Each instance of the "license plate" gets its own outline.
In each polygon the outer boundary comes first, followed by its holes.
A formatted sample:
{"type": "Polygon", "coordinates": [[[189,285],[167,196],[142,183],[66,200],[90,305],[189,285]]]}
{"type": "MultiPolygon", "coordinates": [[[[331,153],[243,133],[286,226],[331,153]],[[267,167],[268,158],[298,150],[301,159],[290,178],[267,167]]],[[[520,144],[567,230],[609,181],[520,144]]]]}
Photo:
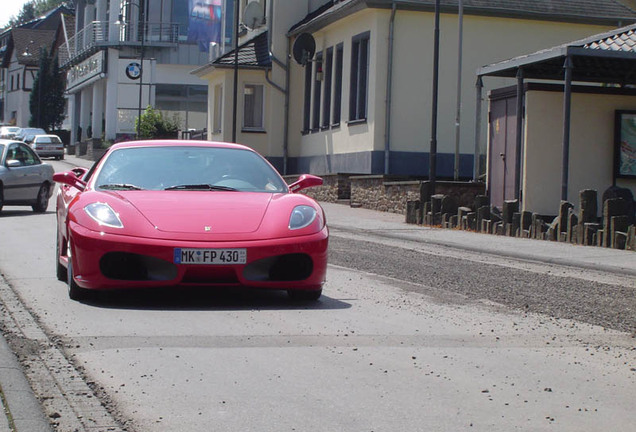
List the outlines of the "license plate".
{"type": "Polygon", "coordinates": [[[247,254],[246,249],[242,248],[238,249],[202,249],[180,248],[174,248],[174,263],[179,264],[206,264],[217,265],[240,264],[245,264],[247,254]]]}

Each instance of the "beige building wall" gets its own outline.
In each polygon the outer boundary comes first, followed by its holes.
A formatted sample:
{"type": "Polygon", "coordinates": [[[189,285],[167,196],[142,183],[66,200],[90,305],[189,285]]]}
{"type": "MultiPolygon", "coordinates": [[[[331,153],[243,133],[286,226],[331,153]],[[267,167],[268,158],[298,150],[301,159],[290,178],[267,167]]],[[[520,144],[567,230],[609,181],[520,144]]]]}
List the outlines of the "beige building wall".
{"type": "MultiPolygon", "coordinates": [[[[292,90],[290,120],[290,157],[316,157],[358,152],[385,151],[388,43],[391,10],[365,9],[313,33],[319,52],[340,42],[344,42],[344,62],[342,95],[342,120],[340,128],[300,135],[303,123],[304,70],[294,63],[292,67],[292,90]],[[348,126],[351,37],[370,30],[370,51],[368,107],[368,119],[367,124],[348,126]]],[[[390,151],[407,152],[428,152],[430,148],[434,13],[398,10],[395,18],[390,151]]],[[[610,27],[464,15],[464,28],[461,106],[461,153],[470,155],[474,153],[476,98],[475,93],[476,71],[478,67],[609,30],[610,27]]],[[[455,150],[458,52],[458,16],[453,14],[441,14],[439,102],[438,111],[438,153],[452,156],[455,150]]],[[[491,89],[514,84],[514,80],[499,78],[485,78],[483,96],[491,89]]],[[[487,108],[484,102],[481,144],[481,153],[486,154],[487,120],[487,108]]],[[[453,175],[451,170],[437,175],[453,175]]]]}
{"type": "MultiPolygon", "coordinates": [[[[461,107],[461,153],[473,154],[474,146],[476,99],[475,91],[476,71],[479,67],[609,30],[609,27],[465,15],[463,27],[463,53],[461,107]]],[[[400,151],[429,151],[431,112],[434,14],[398,11],[396,18],[393,93],[392,132],[392,149],[400,151]]],[[[454,153],[457,92],[458,46],[458,15],[442,14],[440,22],[440,59],[438,125],[438,153],[454,153]]],[[[486,77],[484,81],[483,97],[490,90],[514,84],[514,80],[486,77]]],[[[484,123],[482,127],[482,153],[486,153],[487,109],[485,102],[482,107],[484,123]]],[[[389,12],[381,12],[385,17],[380,21],[388,24],[389,12]]]]}
{"type": "MultiPolygon", "coordinates": [[[[319,52],[342,43],[343,47],[342,93],[333,97],[341,97],[341,120],[340,127],[300,136],[303,126],[305,72],[304,68],[294,63],[292,67],[293,81],[290,118],[290,136],[296,136],[300,140],[293,140],[294,144],[290,148],[290,157],[323,156],[327,154],[335,154],[372,151],[380,142],[376,133],[382,133],[383,121],[378,130],[378,117],[384,113],[384,86],[378,76],[382,76],[381,70],[386,70],[386,33],[381,31],[377,13],[372,10],[365,10],[347,19],[333,24],[320,31],[313,34],[316,44],[316,51],[319,52]],[[370,30],[370,48],[369,62],[367,123],[348,126],[350,77],[351,69],[351,37],[370,30]]],[[[311,62],[307,67],[314,67],[311,62]]]]}
{"type": "MultiPolygon", "coordinates": [[[[568,201],[578,206],[579,192],[584,189],[594,189],[598,191],[599,211],[603,192],[613,184],[615,110],[636,109],[636,96],[573,93],[572,100],[568,195],[568,201]]],[[[559,92],[539,91],[526,92],[525,153],[523,168],[522,186],[524,193],[523,210],[546,214],[557,214],[561,195],[563,112],[563,94],[559,92]]],[[[624,179],[617,179],[617,185],[631,189],[636,197],[636,180],[624,179]]]]}
{"type": "MultiPolygon", "coordinates": [[[[282,153],[282,143],[274,143],[270,141],[270,131],[275,129],[271,126],[273,116],[276,112],[272,106],[272,90],[265,80],[265,72],[261,70],[243,70],[239,72],[237,99],[237,120],[236,143],[247,145],[266,156],[276,156],[282,153]],[[247,131],[243,129],[244,95],[246,85],[262,85],[264,90],[264,129],[260,131],[247,131]]],[[[207,75],[203,76],[208,82],[208,139],[216,141],[232,142],[232,136],[234,74],[233,69],[216,69],[207,75]],[[214,127],[218,121],[217,115],[220,115],[221,125],[220,131],[214,127]],[[222,93],[219,105],[216,93],[220,88],[222,93]],[[221,109],[221,114],[217,113],[217,109],[221,109]]]]}

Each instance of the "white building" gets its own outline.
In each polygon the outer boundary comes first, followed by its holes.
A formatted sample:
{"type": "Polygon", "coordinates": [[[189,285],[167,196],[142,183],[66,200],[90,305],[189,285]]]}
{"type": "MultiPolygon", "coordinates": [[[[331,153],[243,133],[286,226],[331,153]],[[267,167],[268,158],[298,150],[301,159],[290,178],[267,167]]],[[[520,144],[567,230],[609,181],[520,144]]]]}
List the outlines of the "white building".
{"type": "Polygon", "coordinates": [[[13,124],[22,127],[28,126],[31,115],[29,104],[31,90],[39,69],[40,57],[44,52],[50,53],[56,47],[61,20],[72,15],[73,11],[63,6],[59,6],[43,16],[13,28],[9,28],[0,33],[0,122],[13,124]]]}
{"type": "Polygon", "coordinates": [[[207,83],[189,72],[209,60],[208,48],[211,42],[223,43],[223,7],[231,8],[231,1],[211,0],[198,1],[170,0],[77,0],[76,5],[76,32],[59,49],[61,66],[68,69],[67,89],[71,122],[71,141],[76,142],[90,137],[112,141],[135,137],[135,120],[147,106],[151,106],[169,117],[177,116],[182,129],[204,129],[207,125],[207,83]]]}

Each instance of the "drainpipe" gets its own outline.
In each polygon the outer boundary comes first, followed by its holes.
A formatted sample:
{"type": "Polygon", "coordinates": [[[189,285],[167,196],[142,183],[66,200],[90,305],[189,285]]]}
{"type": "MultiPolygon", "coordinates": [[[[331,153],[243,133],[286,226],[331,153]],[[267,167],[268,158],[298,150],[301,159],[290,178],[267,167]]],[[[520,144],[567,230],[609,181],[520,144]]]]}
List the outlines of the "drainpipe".
{"type": "Polygon", "coordinates": [[[385,167],[384,172],[387,176],[390,172],[391,122],[392,85],[393,56],[394,34],[394,25],[397,7],[395,1],[393,1],[389,26],[388,54],[387,69],[386,100],[386,109],[385,120],[386,124],[385,141],[385,167]]]}
{"type": "Polygon", "coordinates": [[[266,81],[274,88],[284,94],[284,101],[283,148],[283,175],[287,175],[288,149],[288,132],[289,110],[289,91],[290,69],[289,65],[290,51],[290,42],[288,38],[286,57],[286,62],[279,60],[272,52],[272,48],[273,12],[273,1],[269,1],[268,8],[269,11],[267,21],[268,43],[268,49],[269,55],[273,63],[277,65],[285,71],[285,87],[282,87],[272,81],[269,75],[272,69],[267,69],[265,73],[266,81]]]}

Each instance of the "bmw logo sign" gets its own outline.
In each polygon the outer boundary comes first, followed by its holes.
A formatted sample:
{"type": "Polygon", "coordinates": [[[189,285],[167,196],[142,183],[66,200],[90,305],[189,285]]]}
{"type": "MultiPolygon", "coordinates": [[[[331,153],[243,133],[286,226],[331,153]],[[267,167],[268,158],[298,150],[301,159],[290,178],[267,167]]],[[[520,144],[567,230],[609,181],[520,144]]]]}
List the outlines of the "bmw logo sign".
{"type": "Polygon", "coordinates": [[[140,79],[139,78],[141,74],[141,65],[136,62],[132,62],[127,65],[126,70],[126,75],[129,79],[134,80],[140,79]]]}

